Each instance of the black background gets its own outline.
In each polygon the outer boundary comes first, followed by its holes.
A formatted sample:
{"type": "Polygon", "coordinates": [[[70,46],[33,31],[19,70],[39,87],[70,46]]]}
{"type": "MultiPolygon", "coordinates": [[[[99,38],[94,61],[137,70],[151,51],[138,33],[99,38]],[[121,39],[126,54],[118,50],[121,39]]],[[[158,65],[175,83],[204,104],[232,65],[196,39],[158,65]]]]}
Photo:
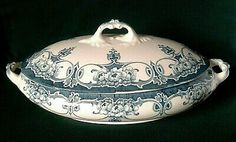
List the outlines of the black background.
{"type": "Polygon", "coordinates": [[[161,0],[152,1],[146,0],[139,1],[123,0],[118,1],[110,0],[63,0],[50,1],[34,0],[23,0],[19,1],[9,0],[0,0],[0,49],[1,47],[0,78],[1,85],[0,104],[1,117],[0,126],[0,142],[31,141],[107,141],[217,141],[236,141],[236,94],[235,87],[236,47],[236,0],[177,0],[179,1],[161,0]],[[100,125],[90,124],[74,121],[48,112],[37,106],[24,97],[14,84],[9,81],[5,74],[5,68],[6,64],[14,61],[20,61],[42,49],[48,45],[61,40],[83,35],[92,34],[101,23],[109,21],[111,19],[118,19],[127,23],[133,27],[138,34],[148,34],[172,39],[185,44],[194,50],[209,58],[220,58],[231,64],[231,73],[228,79],[220,85],[210,98],[193,109],[177,115],[157,121],[141,124],[116,126],[112,125],[100,125]]]}

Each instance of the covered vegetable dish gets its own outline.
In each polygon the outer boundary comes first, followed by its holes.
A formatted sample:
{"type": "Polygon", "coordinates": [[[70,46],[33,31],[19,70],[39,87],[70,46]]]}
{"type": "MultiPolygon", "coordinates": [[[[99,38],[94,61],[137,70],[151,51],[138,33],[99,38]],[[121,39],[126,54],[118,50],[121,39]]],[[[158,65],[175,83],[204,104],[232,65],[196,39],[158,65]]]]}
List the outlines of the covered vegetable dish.
{"type": "Polygon", "coordinates": [[[206,99],[218,85],[228,77],[229,73],[229,65],[225,62],[219,59],[214,59],[208,60],[197,54],[184,45],[168,39],[146,35],[137,35],[131,27],[124,23],[117,20],[112,20],[109,22],[102,24],[92,36],[82,36],[71,39],[58,42],[49,46],[34,54],[29,58],[22,62],[8,64],[6,72],[8,77],[23,93],[30,100],[41,107],[51,112],[80,121],[95,123],[110,124],[125,124],[145,122],[159,119],[181,112],[206,99]],[[102,35],[103,29],[121,29],[122,27],[128,30],[127,34],[122,35],[116,34],[102,35]],[[211,68],[218,65],[222,71],[218,74],[211,68]],[[22,71],[19,73],[14,72],[18,67],[22,71]]]}

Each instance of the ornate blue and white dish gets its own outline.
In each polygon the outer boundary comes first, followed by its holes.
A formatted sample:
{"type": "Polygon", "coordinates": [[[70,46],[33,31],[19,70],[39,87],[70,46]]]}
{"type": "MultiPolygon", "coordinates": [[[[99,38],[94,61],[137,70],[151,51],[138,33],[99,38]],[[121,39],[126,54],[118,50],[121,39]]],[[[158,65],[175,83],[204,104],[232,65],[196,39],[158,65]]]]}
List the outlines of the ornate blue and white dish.
{"type": "Polygon", "coordinates": [[[218,85],[228,77],[229,73],[229,65],[219,59],[214,59],[208,60],[197,54],[184,45],[171,40],[147,35],[137,35],[131,27],[124,23],[117,20],[111,20],[110,22],[102,24],[93,36],[83,36],[55,43],[36,53],[26,60],[21,62],[8,64],[6,72],[9,78],[22,92],[26,97],[39,106],[53,113],[80,121],[104,124],[125,124],[147,122],[163,118],[186,110],[206,99],[218,85]],[[102,30],[107,29],[119,29],[123,28],[127,29],[128,33],[123,35],[103,35],[102,30]],[[222,71],[218,74],[211,68],[218,65],[222,71]],[[14,72],[18,67],[22,71],[19,73],[14,72]]]}

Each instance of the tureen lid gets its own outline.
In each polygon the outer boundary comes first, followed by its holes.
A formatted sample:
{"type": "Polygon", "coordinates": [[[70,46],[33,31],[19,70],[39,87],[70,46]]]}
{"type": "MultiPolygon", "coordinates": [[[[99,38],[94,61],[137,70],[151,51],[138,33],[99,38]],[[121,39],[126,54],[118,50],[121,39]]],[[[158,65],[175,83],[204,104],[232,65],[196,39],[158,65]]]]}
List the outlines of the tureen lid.
{"type": "Polygon", "coordinates": [[[110,22],[102,24],[97,30],[94,35],[82,36],[71,39],[58,42],[49,46],[33,55],[22,63],[21,68],[23,74],[30,79],[45,86],[74,90],[81,92],[107,93],[137,91],[157,90],[158,89],[176,86],[189,82],[197,78],[209,67],[209,63],[201,56],[195,53],[183,44],[168,39],[146,35],[137,35],[131,27],[124,23],[117,20],[111,20],[110,22]],[[127,29],[128,33],[124,35],[103,35],[102,33],[104,29],[120,29],[122,28],[127,29]]]}

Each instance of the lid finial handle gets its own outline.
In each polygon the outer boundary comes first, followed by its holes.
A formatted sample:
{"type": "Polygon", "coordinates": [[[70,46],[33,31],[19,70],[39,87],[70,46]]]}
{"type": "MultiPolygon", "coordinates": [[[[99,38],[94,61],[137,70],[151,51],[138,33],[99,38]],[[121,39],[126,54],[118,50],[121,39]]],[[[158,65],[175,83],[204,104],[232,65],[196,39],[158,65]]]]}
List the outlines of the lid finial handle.
{"type": "Polygon", "coordinates": [[[128,33],[126,33],[126,34],[116,38],[117,39],[121,41],[121,42],[125,42],[129,44],[133,45],[137,43],[140,43],[140,41],[137,34],[136,33],[128,24],[121,22],[118,20],[114,20],[113,18],[111,21],[101,24],[98,28],[94,35],[88,40],[83,40],[82,42],[90,43],[91,44],[97,46],[109,45],[109,42],[105,40],[104,36],[102,34],[103,30],[108,29],[120,29],[124,28],[127,29],[128,33]]]}

